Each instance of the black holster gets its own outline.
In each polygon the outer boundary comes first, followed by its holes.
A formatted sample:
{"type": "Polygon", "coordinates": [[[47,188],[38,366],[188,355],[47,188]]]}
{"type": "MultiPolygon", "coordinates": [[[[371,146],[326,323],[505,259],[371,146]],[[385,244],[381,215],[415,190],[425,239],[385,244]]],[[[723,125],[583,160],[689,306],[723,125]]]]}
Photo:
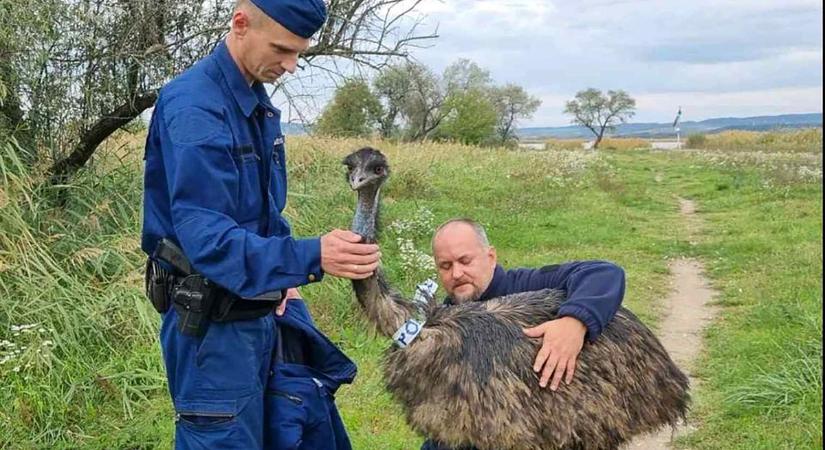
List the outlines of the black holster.
{"type": "Polygon", "coordinates": [[[172,298],[172,303],[178,315],[177,328],[183,334],[195,337],[200,337],[204,335],[209,324],[214,305],[219,293],[220,289],[201,275],[188,275],[180,281],[173,289],[172,298]]]}

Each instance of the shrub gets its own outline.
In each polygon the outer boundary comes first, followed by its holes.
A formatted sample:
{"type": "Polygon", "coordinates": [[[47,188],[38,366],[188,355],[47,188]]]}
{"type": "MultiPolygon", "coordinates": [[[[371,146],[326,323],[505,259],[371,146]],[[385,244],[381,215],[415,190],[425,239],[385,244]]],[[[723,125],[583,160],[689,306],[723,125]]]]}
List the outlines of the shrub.
{"type": "Polygon", "coordinates": [[[707,144],[707,139],[706,135],[702,134],[692,134],[688,136],[686,144],[688,148],[694,149],[698,149],[705,148],[706,142],[707,144]]]}

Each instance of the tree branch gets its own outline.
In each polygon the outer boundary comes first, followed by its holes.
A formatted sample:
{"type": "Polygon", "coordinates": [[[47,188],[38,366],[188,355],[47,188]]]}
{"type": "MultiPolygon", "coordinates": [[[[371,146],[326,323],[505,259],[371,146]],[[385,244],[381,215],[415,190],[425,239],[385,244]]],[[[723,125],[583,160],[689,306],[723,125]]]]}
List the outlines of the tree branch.
{"type": "Polygon", "coordinates": [[[120,127],[125,125],[154,104],[158,95],[158,91],[150,91],[137,96],[131,101],[117,107],[112,112],[101,117],[95,124],[82,134],[78,142],[69,156],[56,162],[48,171],[50,175],[50,184],[56,184],[64,182],[85,165],[99,144],[120,127]]]}

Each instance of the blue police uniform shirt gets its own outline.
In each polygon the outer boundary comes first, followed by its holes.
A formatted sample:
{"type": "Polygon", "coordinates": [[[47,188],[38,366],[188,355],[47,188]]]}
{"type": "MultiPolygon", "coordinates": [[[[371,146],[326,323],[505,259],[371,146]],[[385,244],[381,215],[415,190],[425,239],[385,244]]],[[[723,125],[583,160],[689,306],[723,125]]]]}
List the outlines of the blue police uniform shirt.
{"type": "Polygon", "coordinates": [[[289,224],[281,215],[286,203],[287,184],[283,135],[280,126],[280,111],[272,106],[263,86],[256,81],[250,87],[222,41],[212,53],[166,85],[161,91],[153,114],[146,143],[144,192],[144,221],[141,247],[150,256],[160,239],[165,237],[179,245],[196,271],[241,297],[252,297],[265,293],[299,286],[322,279],[320,238],[293,239],[289,224]]]}

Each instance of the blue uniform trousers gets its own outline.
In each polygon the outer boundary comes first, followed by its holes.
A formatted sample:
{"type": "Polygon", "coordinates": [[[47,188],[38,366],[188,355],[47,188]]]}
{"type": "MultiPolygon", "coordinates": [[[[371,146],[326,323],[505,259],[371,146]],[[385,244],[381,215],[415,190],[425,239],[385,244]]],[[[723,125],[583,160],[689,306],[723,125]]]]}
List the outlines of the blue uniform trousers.
{"type": "Polygon", "coordinates": [[[223,323],[211,322],[203,338],[195,338],[181,334],[176,328],[178,317],[173,308],[164,314],[161,330],[161,342],[171,394],[176,412],[175,449],[350,450],[351,445],[334,401],[334,395],[340,385],[350,383],[356,375],[356,365],[315,327],[303,301],[292,299],[283,317],[276,317],[271,314],[258,319],[223,323]]]}
{"type": "Polygon", "coordinates": [[[170,390],[176,413],[175,449],[261,449],[264,443],[265,389],[268,383],[275,336],[274,318],[272,314],[257,319],[210,324],[205,335],[199,338],[183,335],[176,329],[178,316],[173,308],[164,314],[160,337],[170,390]]]}

